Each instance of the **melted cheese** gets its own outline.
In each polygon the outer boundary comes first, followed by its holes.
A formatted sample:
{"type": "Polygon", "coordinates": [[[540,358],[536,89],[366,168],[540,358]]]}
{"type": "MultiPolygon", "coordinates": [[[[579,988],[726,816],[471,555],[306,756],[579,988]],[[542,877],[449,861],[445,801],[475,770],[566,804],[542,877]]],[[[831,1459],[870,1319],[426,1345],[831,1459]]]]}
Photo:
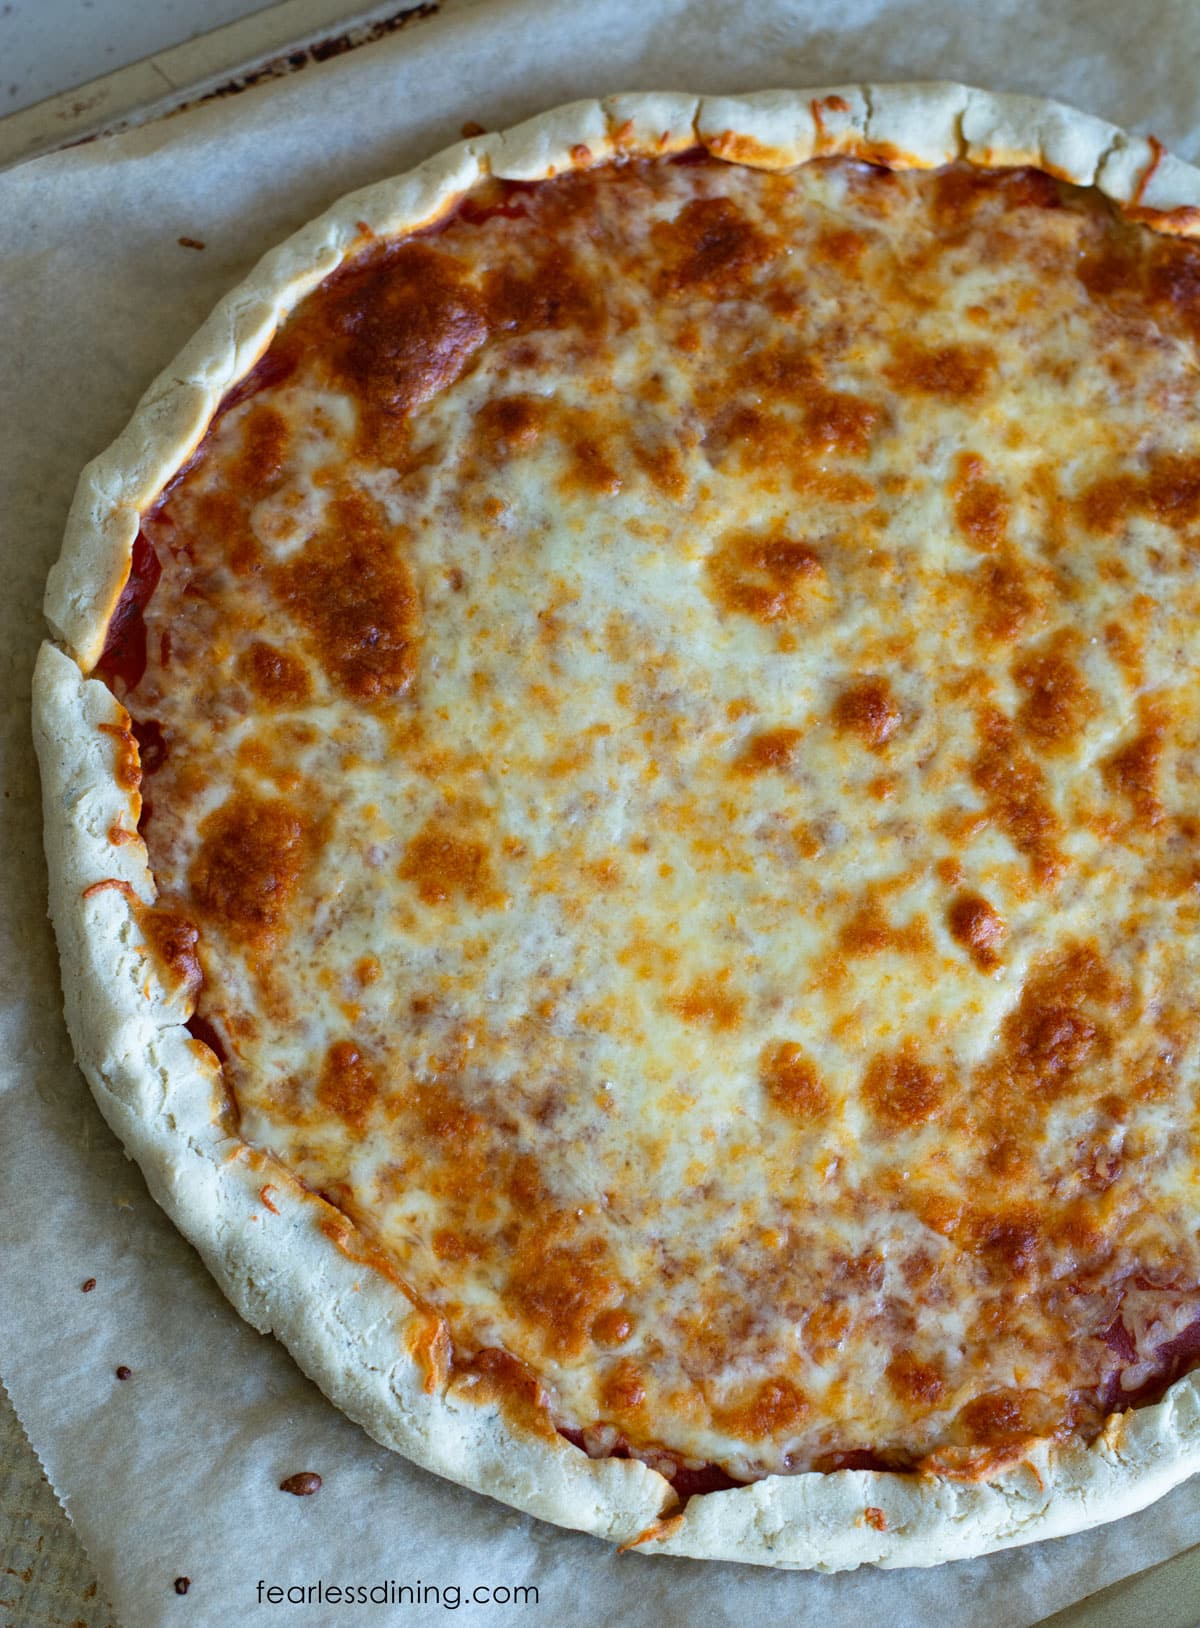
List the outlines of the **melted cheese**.
{"type": "Polygon", "coordinates": [[[126,698],[145,746],[146,837],[164,905],[198,924],[205,1031],[219,1037],[243,1132],[346,1213],[413,1294],[442,1317],[460,1367],[503,1351],[593,1452],[625,1448],[663,1466],[719,1464],[736,1477],[847,1463],[967,1465],[1036,1433],[1083,1432],[1187,1358],[1197,1296],[1197,767],[1200,500],[1198,251],[1119,222],[1101,200],[1030,174],[897,174],[836,160],[777,176],[717,162],[634,162],[530,187],[485,186],[435,233],[370,250],[304,303],[143,526],[163,574],[144,613],[148,665],[126,698]]]}

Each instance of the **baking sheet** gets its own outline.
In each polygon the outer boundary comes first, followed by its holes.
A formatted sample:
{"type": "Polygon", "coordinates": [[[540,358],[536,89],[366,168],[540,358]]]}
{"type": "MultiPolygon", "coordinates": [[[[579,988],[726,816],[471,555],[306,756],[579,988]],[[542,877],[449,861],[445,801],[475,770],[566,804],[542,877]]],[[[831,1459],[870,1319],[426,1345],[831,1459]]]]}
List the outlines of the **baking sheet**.
{"type": "Polygon", "coordinates": [[[59,93],[0,118],[0,168],[97,135],[124,131],[213,96],[223,95],[291,73],[401,30],[438,7],[423,0],[387,0],[364,9],[349,9],[349,0],[283,0],[59,93]]]}
{"type": "Polygon", "coordinates": [[[614,1553],[598,1541],[545,1526],[427,1475],[370,1443],[303,1379],[280,1348],[239,1323],[188,1248],[159,1213],[101,1121],[71,1063],[48,924],[35,773],[27,723],[29,676],[41,629],[39,603],[79,467],[121,429],[142,389],[260,252],[350,188],[399,170],[457,137],[466,119],[495,127],[572,97],[624,89],[732,90],[866,78],[946,77],[1066,98],[1197,158],[1200,144],[1200,24],[1189,0],[1115,11],[1095,1],[991,0],[986,9],[922,0],[723,4],[614,0],[588,7],[537,0],[446,0],[439,14],[394,38],[221,104],[33,162],[0,176],[0,321],[6,365],[0,372],[0,536],[8,588],[0,604],[3,901],[0,905],[0,1374],[126,1628],[173,1623],[440,1623],[450,1610],[487,1624],[817,1623],[836,1628],[870,1619],[919,1628],[952,1620],[1018,1628],[1200,1541],[1200,1485],[1180,1489],[1145,1513],[1098,1532],[933,1571],[816,1576],[614,1553]],[[393,1603],[259,1604],[258,1583],[380,1589],[393,1603]],[[319,1495],[299,1500],[277,1491],[282,1477],[308,1468],[325,1478],[319,1495]],[[537,1600],[472,1604],[471,1590],[537,1588],[537,1600]]]}

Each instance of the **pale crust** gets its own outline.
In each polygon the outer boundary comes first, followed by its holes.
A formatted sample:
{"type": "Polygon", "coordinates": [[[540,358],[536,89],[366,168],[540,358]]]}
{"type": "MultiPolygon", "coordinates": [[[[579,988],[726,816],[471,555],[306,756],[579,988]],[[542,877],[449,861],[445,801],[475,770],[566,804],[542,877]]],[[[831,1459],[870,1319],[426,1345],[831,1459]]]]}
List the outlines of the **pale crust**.
{"type": "Polygon", "coordinates": [[[84,470],[69,517],[63,555],[50,574],[45,612],[60,646],[43,645],[34,678],[34,731],[43,777],[50,903],[61,955],[67,1019],[79,1062],[109,1123],[142,1168],[156,1199],[199,1250],[235,1307],[257,1328],[274,1332],[324,1391],[378,1440],[442,1475],[541,1517],[649,1551],[818,1570],[934,1564],[1083,1529],[1144,1507],[1200,1467],[1200,1375],[1178,1381],[1160,1404],[1114,1417],[1092,1447],[1040,1445],[1024,1460],[978,1482],[858,1471],[770,1477],[751,1486],[692,1498],[680,1514],[671,1485],[637,1460],[591,1460],[564,1440],[513,1430],[492,1403],[480,1403],[409,1353],[425,1320],[393,1284],[334,1244],[322,1227],[335,1214],[276,1163],[247,1148],[223,1127],[221,1079],[210,1054],[181,1027],[190,1007],[185,993],[164,984],[143,941],[132,898],[151,904],[155,886],[140,837],[113,845],[113,826],[136,831],[137,795],[121,789],[116,769],[125,714],[103,685],[84,676],[100,657],[108,621],[128,575],[139,513],[194,450],[223,395],[255,364],[288,311],[368,238],[398,235],[438,219],[482,176],[531,181],[626,154],[666,154],[701,145],[721,159],[782,169],[818,156],[846,154],[901,167],[931,168],[960,158],[985,166],[1030,165],[1101,192],[1159,230],[1200,236],[1200,173],[1153,143],[1056,103],[932,83],[774,91],[734,98],[642,93],[562,106],[506,132],[465,141],[404,176],[354,193],[265,257],[147,392],[122,437],[84,470]]]}

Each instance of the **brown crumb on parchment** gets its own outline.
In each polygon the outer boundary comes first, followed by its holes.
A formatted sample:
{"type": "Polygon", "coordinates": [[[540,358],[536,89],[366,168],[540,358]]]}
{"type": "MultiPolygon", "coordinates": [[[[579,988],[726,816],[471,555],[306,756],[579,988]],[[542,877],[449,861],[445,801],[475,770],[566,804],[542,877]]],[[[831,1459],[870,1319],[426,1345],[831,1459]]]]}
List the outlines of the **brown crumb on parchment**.
{"type": "Polygon", "coordinates": [[[88,1277],[81,1285],[81,1292],[86,1293],[90,1293],[96,1288],[97,1280],[93,1277],[88,1277]]]}
{"type": "Polygon", "coordinates": [[[314,1471],[304,1471],[293,1474],[280,1482],[279,1489],[299,1497],[314,1495],[322,1487],[322,1477],[314,1471]]]}
{"type": "Polygon", "coordinates": [[[123,1382],[132,1377],[132,1369],[126,1365],[122,1364],[115,1369],[115,1375],[118,1380],[123,1382]]]}
{"type": "Polygon", "coordinates": [[[186,1595],[189,1591],[191,1579],[185,1576],[179,1576],[174,1579],[173,1587],[177,1595],[186,1595]]]}
{"type": "Polygon", "coordinates": [[[177,237],[177,243],[183,247],[194,250],[204,250],[206,246],[204,241],[185,235],[177,237]]]}

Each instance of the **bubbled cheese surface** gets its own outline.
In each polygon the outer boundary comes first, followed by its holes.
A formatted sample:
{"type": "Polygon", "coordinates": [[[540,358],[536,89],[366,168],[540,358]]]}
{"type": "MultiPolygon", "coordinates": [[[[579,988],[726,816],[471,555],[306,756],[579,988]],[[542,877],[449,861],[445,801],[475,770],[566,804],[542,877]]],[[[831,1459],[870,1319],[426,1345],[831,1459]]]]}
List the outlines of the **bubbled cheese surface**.
{"type": "Polygon", "coordinates": [[[778,176],[706,160],[629,162],[527,187],[486,185],[438,229],[402,245],[373,245],[302,305],[142,527],[163,574],[145,611],[146,670],[124,695],[143,745],[144,832],[163,905],[197,923],[205,981],[198,1009],[220,1041],[242,1131],[343,1212],[448,1333],[452,1370],[497,1349],[537,1380],[547,1414],[597,1452],[625,1448],[664,1466],[718,1464],[735,1477],[848,1463],[971,1466],[1036,1434],[1094,1433],[1110,1409],[1151,1393],[1193,1359],[1197,1298],[1198,646],[1200,260],[1192,247],[1119,221],[1102,200],[1030,173],[894,173],[839,159],[778,176]]]}

